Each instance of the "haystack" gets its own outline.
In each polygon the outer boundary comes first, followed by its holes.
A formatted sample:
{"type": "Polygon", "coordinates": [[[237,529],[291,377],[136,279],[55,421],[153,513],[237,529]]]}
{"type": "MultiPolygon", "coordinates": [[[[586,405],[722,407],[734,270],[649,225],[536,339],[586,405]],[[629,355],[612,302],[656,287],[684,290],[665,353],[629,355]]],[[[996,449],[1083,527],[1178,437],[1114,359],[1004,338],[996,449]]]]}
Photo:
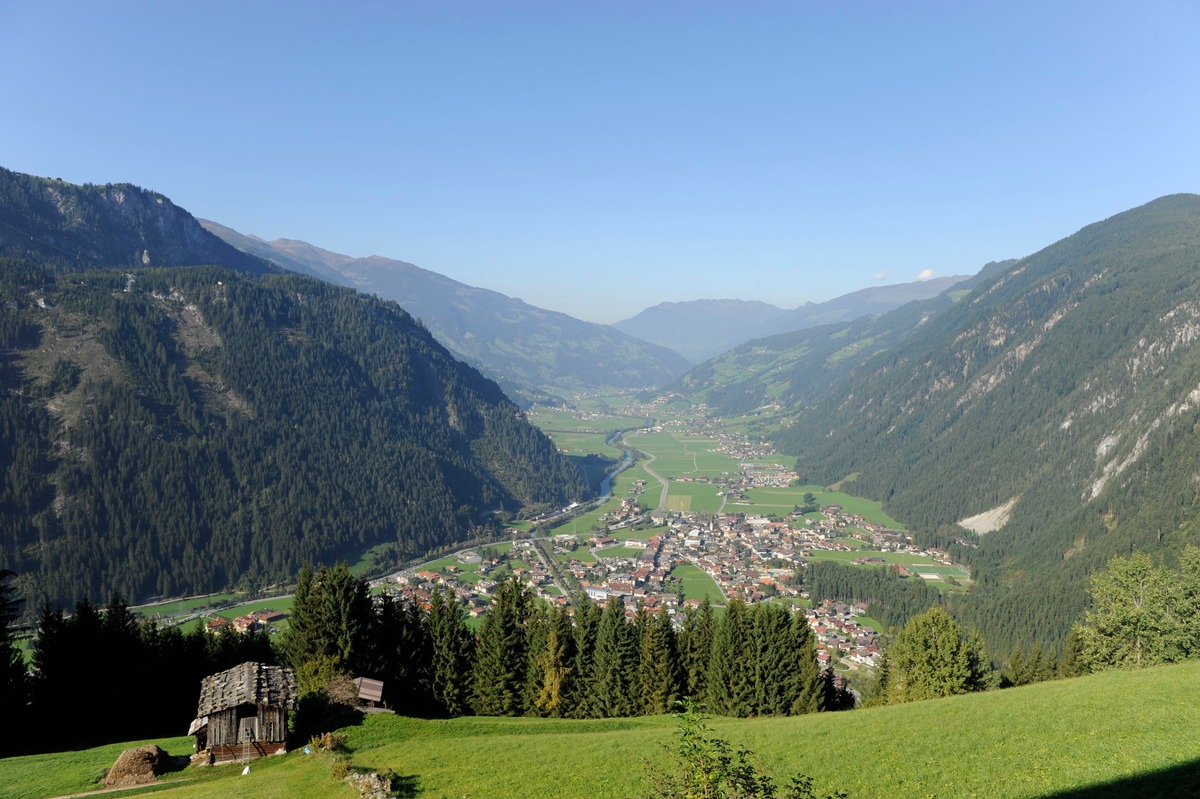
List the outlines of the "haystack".
{"type": "Polygon", "coordinates": [[[109,771],[105,781],[108,787],[125,787],[154,782],[157,776],[169,768],[169,755],[157,745],[148,745],[141,747],[125,750],[109,771]]]}

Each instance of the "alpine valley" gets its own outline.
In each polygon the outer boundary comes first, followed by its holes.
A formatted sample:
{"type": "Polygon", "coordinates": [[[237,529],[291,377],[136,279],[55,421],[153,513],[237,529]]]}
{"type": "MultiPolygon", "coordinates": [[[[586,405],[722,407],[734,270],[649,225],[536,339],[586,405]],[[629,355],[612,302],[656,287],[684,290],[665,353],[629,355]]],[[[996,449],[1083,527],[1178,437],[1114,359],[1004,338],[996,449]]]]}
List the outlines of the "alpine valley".
{"type": "Polygon", "coordinates": [[[955,615],[981,630],[994,652],[1003,652],[1016,641],[1058,648],[1085,607],[1085,578],[1115,556],[1145,550],[1172,559],[1186,544],[1200,542],[1200,261],[1200,196],[1174,194],[1092,225],[1027,258],[995,264],[938,298],[913,303],[874,319],[826,326],[752,342],[696,368],[670,389],[723,414],[753,414],[780,451],[795,455],[802,481],[828,484],[841,480],[843,489],[881,500],[891,514],[906,521],[926,543],[944,545],[973,571],[974,591],[947,598],[955,615]]]}

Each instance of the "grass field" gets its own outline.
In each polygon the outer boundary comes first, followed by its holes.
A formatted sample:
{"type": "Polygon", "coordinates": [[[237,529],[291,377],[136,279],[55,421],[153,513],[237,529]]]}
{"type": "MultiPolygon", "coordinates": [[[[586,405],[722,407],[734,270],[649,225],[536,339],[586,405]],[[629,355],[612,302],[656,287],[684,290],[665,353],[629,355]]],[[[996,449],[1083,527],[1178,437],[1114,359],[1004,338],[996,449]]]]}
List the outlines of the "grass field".
{"type": "Polygon", "coordinates": [[[758,512],[769,515],[773,513],[781,515],[791,512],[795,505],[803,505],[805,493],[812,493],[819,505],[839,504],[846,512],[861,516],[869,522],[901,531],[906,529],[901,523],[887,515],[881,508],[880,503],[835,491],[827,491],[824,487],[813,485],[805,485],[785,488],[775,488],[767,487],[750,489],[748,496],[758,512]]]}
{"type": "Polygon", "coordinates": [[[667,509],[684,512],[705,513],[715,512],[721,508],[723,498],[717,495],[721,488],[713,484],[705,483],[686,483],[672,482],[669,486],[669,494],[667,502],[667,509]]]}
{"type": "MultiPolygon", "coordinates": [[[[709,721],[715,734],[755,752],[763,769],[782,782],[797,771],[814,776],[819,794],[845,789],[852,799],[943,798],[1016,799],[1114,799],[1131,796],[1195,797],[1200,787],[1200,662],[1133,672],[1116,672],[989,693],[884,708],[792,718],[709,721]]],[[[477,718],[428,721],[379,714],[348,730],[352,769],[395,772],[402,777],[401,796],[577,799],[651,797],[644,775],[648,764],[666,765],[661,745],[673,742],[675,722],[671,717],[585,721],[477,718]]],[[[172,799],[354,799],[358,794],[333,776],[330,757],[297,753],[256,762],[246,777],[238,766],[183,770],[167,777],[154,796],[172,799]]],[[[94,789],[99,775],[129,743],[57,754],[0,759],[0,794],[9,799],[41,799],[94,789]]],[[[174,755],[190,753],[190,738],[156,741],[174,755]]]]}
{"type": "Polygon", "coordinates": [[[681,580],[685,600],[691,599],[702,600],[707,596],[713,604],[723,604],[725,600],[724,596],[715,580],[699,567],[691,564],[678,564],[672,570],[670,575],[681,580]]]}

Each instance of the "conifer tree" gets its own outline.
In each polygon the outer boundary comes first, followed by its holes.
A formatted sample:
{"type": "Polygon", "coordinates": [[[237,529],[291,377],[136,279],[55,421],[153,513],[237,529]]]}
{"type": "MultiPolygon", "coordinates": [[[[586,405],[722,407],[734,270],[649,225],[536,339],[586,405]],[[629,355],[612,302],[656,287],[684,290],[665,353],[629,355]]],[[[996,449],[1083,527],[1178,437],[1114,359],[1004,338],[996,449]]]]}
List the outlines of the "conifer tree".
{"type": "Polygon", "coordinates": [[[281,644],[288,664],[297,669],[305,662],[320,656],[333,659],[338,669],[347,673],[358,672],[368,665],[367,634],[371,622],[372,606],[366,582],[353,576],[344,562],[330,568],[322,568],[315,572],[308,566],[302,568],[298,580],[289,627],[281,644]]]}
{"type": "Polygon", "coordinates": [[[1013,686],[1019,686],[1027,684],[1026,661],[1019,641],[1013,645],[1008,658],[1008,667],[1005,676],[1007,682],[1013,686]]]}
{"type": "Polygon", "coordinates": [[[746,656],[751,650],[751,631],[749,615],[745,603],[737,598],[727,604],[725,613],[716,627],[709,667],[705,677],[706,685],[707,707],[711,712],[729,716],[747,716],[753,714],[754,692],[754,658],[746,656]]]}
{"type": "Polygon", "coordinates": [[[794,693],[791,704],[786,712],[797,715],[836,709],[853,708],[853,696],[842,692],[837,689],[831,670],[822,670],[817,659],[816,637],[802,614],[797,614],[793,620],[791,632],[791,648],[794,677],[794,693]]]}
{"type": "Polygon", "coordinates": [[[716,622],[711,604],[707,595],[698,609],[689,608],[685,610],[684,621],[679,640],[680,659],[683,672],[683,694],[699,701],[705,696],[705,679],[712,651],[716,622]]]}
{"type": "Polygon", "coordinates": [[[384,595],[374,605],[365,640],[366,662],[357,673],[382,680],[385,700],[397,712],[413,715],[421,715],[445,712],[434,696],[434,656],[430,625],[417,606],[384,595]]]}
{"type": "Polygon", "coordinates": [[[23,717],[27,696],[26,671],[22,654],[16,645],[15,624],[18,618],[19,601],[15,598],[16,590],[9,582],[16,574],[7,570],[0,570],[0,718],[7,720],[0,728],[0,743],[4,743],[22,727],[23,717]]]}
{"type": "Polygon", "coordinates": [[[534,605],[524,625],[526,643],[527,661],[524,682],[522,689],[522,705],[527,715],[541,715],[537,702],[544,686],[544,675],[542,663],[542,657],[548,646],[550,622],[547,608],[542,605],[534,605]]]}
{"type": "Polygon", "coordinates": [[[595,652],[601,614],[601,609],[595,602],[584,596],[577,602],[574,616],[575,660],[573,701],[568,704],[568,715],[573,718],[590,718],[600,716],[591,688],[595,680],[595,652]]]}
{"type": "Polygon", "coordinates": [[[451,716],[463,715],[468,708],[470,669],[473,637],[464,622],[461,610],[452,597],[440,590],[435,590],[431,598],[428,626],[432,650],[432,695],[441,712],[451,716]]]}
{"type": "Polygon", "coordinates": [[[524,624],[529,614],[531,599],[527,591],[514,576],[500,584],[480,633],[472,673],[472,708],[478,715],[505,716],[521,715],[524,711],[523,698],[528,655],[524,624]]]}
{"type": "Polygon", "coordinates": [[[638,652],[635,628],[626,621],[623,603],[618,597],[610,597],[601,616],[598,628],[594,658],[594,676],[591,691],[594,703],[594,715],[601,717],[633,716],[638,708],[634,695],[638,652]]]}
{"type": "Polygon", "coordinates": [[[574,688],[576,663],[575,640],[569,616],[560,607],[551,612],[545,646],[540,657],[540,670],[542,677],[542,685],[534,704],[541,714],[553,717],[567,716],[571,708],[570,704],[576,693],[574,688]]]}
{"type": "Polygon", "coordinates": [[[675,634],[665,606],[652,618],[643,612],[639,614],[640,658],[637,684],[639,691],[639,712],[648,715],[659,715],[672,711],[680,695],[680,668],[675,634]]]}

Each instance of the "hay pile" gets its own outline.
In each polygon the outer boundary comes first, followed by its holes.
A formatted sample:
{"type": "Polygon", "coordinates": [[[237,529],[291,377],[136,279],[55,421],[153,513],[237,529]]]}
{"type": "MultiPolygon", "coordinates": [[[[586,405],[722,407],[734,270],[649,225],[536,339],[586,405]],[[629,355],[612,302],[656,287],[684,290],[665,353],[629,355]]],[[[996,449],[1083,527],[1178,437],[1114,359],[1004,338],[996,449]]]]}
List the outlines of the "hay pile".
{"type": "Polygon", "coordinates": [[[108,787],[125,787],[139,785],[155,781],[156,777],[168,769],[170,765],[169,755],[157,745],[148,745],[141,747],[125,750],[109,771],[105,781],[108,787]]]}

